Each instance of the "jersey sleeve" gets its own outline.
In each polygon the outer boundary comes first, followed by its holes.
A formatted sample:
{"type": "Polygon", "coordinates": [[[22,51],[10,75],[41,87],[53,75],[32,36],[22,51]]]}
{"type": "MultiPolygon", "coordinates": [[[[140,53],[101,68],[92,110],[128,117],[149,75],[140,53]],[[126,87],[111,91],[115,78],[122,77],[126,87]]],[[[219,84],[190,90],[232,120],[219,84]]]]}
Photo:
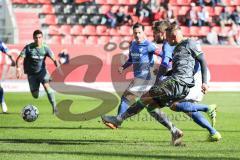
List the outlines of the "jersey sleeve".
{"type": "Polygon", "coordinates": [[[47,56],[53,59],[55,58],[53,51],[47,46],[45,46],[45,50],[47,54],[47,56]]]}
{"type": "Polygon", "coordinates": [[[148,49],[148,53],[152,54],[156,54],[155,53],[157,49],[157,48],[156,44],[155,44],[151,42],[150,44],[149,42],[148,49]]]}
{"type": "Polygon", "coordinates": [[[194,57],[198,57],[199,55],[203,54],[203,51],[202,51],[200,43],[195,42],[197,41],[190,40],[189,43],[189,49],[191,50],[194,57]]]}
{"type": "Polygon", "coordinates": [[[0,48],[1,52],[6,53],[8,52],[8,49],[6,45],[4,45],[6,44],[0,41],[0,48]]]}
{"type": "Polygon", "coordinates": [[[20,57],[21,57],[25,58],[26,57],[27,47],[29,46],[25,46],[20,53],[20,57]]]}

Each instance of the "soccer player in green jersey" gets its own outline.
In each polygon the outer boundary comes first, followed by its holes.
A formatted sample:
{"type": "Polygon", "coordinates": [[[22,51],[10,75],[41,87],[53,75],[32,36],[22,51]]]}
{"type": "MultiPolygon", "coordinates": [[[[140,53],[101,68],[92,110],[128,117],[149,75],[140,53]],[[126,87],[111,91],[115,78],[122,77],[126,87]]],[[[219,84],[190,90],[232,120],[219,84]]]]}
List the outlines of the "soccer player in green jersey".
{"type": "Polygon", "coordinates": [[[43,35],[42,31],[36,29],[33,33],[33,38],[34,42],[29,44],[25,46],[16,60],[17,78],[20,78],[22,73],[21,69],[19,66],[19,61],[23,60],[23,64],[24,72],[27,76],[30,88],[31,93],[34,98],[38,98],[39,96],[39,91],[40,83],[42,84],[47,94],[50,103],[51,103],[53,111],[53,114],[57,114],[57,110],[54,92],[53,91],[50,87],[49,83],[51,79],[51,78],[46,68],[45,61],[48,56],[54,63],[56,67],[60,67],[57,61],[54,56],[54,54],[51,50],[43,41],[43,35]]]}

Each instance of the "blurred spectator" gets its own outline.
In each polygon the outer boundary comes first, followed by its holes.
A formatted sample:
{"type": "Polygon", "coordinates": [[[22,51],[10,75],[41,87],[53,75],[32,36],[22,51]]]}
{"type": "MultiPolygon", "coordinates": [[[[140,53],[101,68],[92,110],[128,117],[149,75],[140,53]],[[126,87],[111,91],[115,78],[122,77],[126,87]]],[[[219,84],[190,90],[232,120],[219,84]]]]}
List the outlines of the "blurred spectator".
{"type": "Polygon", "coordinates": [[[97,14],[98,12],[98,7],[95,5],[91,5],[87,7],[87,13],[90,14],[97,14]]]}
{"type": "Polygon", "coordinates": [[[227,7],[224,7],[221,13],[220,12],[219,21],[220,25],[223,26],[228,25],[232,23],[231,19],[230,14],[227,7]]]}
{"type": "Polygon", "coordinates": [[[67,4],[66,6],[65,4],[64,11],[65,14],[70,14],[74,12],[75,12],[74,6],[71,4],[67,4]]]}
{"type": "Polygon", "coordinates": [[[210,20],[209,13],[206,9],[205,6],[202,6],[200,11],[196,14],[198,14],[198,26],[205,26],[211,24],[209,22],[210,20]]]}
{"type": "Polygon", "coordinates": [[[239,26],[238,26],[234,23],[233,23],[230,30],[229,29],[228,36],[228,41],[230,45],[237,45],[239,38],[238,37],[239,33],[238,35],[239,31],[239,26]]]}
{"type": "Polygon", "coordinates": [[[190,9],[187,13],[186,18],[186,24],[189,28],[190,27],[193,25],[197,25],[198,23],[198,19],[196,10],[196,6],[195,3],[191,3],[191,5],[190,9]]]}
{"type": "Polygon", "coordinates": [[[161,5],[156,13],[154,13],[153,20],[154,21],[156,21],[164,19],[164,14],[166,11],[164,7],[162,6],[161,5]]]}
{"type": "Polygon", "coordinates": [[[122,25],[127,23],[127,24],[131,25],[133,23],[133,19],[132,19],[131,15],[128,14],[123,6],[121,6],[117,11],[115,14],[117,22],[117,25],[122,25]]]}
{"type": "Polygon", "coordinates": [[[115,28],[117,23],[117,20],[114,11],[113,13],[113,8],[111,9],[107,12],[105,16],[106,16],[107,20],[107,25],[112,28],[115,28]]]}
{"type": "Polygon", "coordinates": [[[69,55],[67,49],[63,49],[58,55],[59,59],[59,63],[62,64],[68,64],[69,62],[69,55]]]}
{"type": "Polygon", "coordinates": [[[54,5],[55,14],[56,13],[62,13],[64,9],[64,6],[61,4],[58,4],[54,5]]]}
{"type": "Polygon", "coordinates": [[[94,15],[90,17],[90,20],[91,24],[96,25],[97,25],[101,24],[102,20],[102,16],[100,15],[94,15]]]}
{"type": "Polygon", "coordinates": [[[87,25],[89,23],[89,19],[88,15],[83,15],[79,18],[78,23],[81,25],[87,25]]]}
{"type": "Polygon", "coordinates": [[[231,14],[231,18],[234,23],[238,25],[240,25],[240,6],[237,6],[233,13],[231,14]]]}
{"type": "Polygon", "coordinates": [[[72,14],[72,15],[67,16],[66,22],[68,23],[66,24],[76,24],[78,20],[78,16],[76,14],[72,14]]]}
{"type": "Polygon", "coordinates": [[[152,13],[154,13],[158,12],[158,11],[160,7],[160,2],[162,1],[156,0],[149,0],[147,4],[147,6],[149,9],[149,11],[150,9],[152,13]]]}
{"type": "Polygon", "coordinates": [[[76,5],[75,12],[77,14],[81,14],[86,13],[86,7],[83,5],[78,5],[77,7],[76,5]]]}
{"type": "Polygon", "coordinates": [[[213,8],[217,5],[223,5],[225,4],[221,1],[223,0],[197,0],[197,3],[201,6],[212,6],[213,8]]]}
{"type": "Polygon", "coordinates": [[[227,45],[230,43],[228,41],[229,37],[228,39],[228,34],[226,30],[226,26],[222,25],[224,26],[221,26],[221,29],[219,33],[218,32],[219,44],[223,45],[227,45]]]}
{"type": "Polygon", "coordinates": [[[171,21],[169,22],[174,22],[176,19],[176,15],[175,17],[174,12],[170,3],[169,2],[166,9],[166,13],[165,11],[163,16],[164,18],[165,19],[171,21]]]}
{"type": "Polygon", "coordinates": [[[58,24],[65,24],[66,22],[66,18],[62,13],[61,15],[57,15],[57,20],[58,24]]]}
{"type": "Polygon", "coordinates": [[[144,1],[142,0],[138,0],[137,4],[136,5],[135,12],[137,17],[138,16],[139,17],[139,21],[142,22],[142,21],[145,17],[149,17],[149,12],[144,1]]]}
{"type": "Polygon", "coordinates": [[[216,31],[212,28],[211,28],[210,32],[207,34],[206,39],[208,44],[214,45],[218,45],[219,44],[218,39],[218,35],[216,31]]]}

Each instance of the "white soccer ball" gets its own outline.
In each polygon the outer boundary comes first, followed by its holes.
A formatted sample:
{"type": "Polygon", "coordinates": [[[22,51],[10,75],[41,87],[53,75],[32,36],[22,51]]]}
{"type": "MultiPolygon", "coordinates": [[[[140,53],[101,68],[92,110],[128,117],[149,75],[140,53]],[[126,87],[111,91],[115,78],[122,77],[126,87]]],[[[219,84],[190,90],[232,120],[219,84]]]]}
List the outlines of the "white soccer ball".
{"type": "Polygon", "coordinates": [[[25,121],[29,122],[33,122],[34,121],[38,118],[39,112],[37,108],[37,107],[34,106],[30,104],[26,106],[22,109],[22,117],[25,121]]]}

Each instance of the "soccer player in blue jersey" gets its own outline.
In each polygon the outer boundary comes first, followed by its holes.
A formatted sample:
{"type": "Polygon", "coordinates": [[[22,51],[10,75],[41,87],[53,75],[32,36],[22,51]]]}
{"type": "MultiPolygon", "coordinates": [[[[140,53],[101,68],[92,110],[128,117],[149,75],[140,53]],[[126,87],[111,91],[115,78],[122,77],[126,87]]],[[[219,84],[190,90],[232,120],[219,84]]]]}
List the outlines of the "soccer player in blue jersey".
{"type": "Polygon", "coordinates": [[[59,69],[59,65],[57,60],[55,59],[54,54],[50,48],[43,42],[43,34],[40,30],[36,30],[33,32],[33,36],[34,42],[27,45],[24,48],[21,52],[16,61],[17,73],[17,77],[18,79],[21,75],[21,69],[19,66],[19,61],[20,61],[24,60],[23,64],[24,68],[24,73],[28,75],[27,76],[30,88],[31,93],[34,98],[38,98],[39,96],[39,90],[40,84],[42,84],[47,94],[49,101],[52,106],[52,110],[53,114],[57,114],[58,113],[56,105],[55,96],[54,92],[50,87],[49,83],[51,79],[46,67],[45,63],[46,57],[48,57],[54,62],[55,66],[59,69]]]}
{"type": "MultiPolygon", "coordinates": [[[[10,58],[11,62],[11,66],[14,66],[15,64],[15,63],[12,57],[8,52],[8,49],[6,45],[0,40],[0,51],[5,54],[10,58]]],[[[7,106],[4,99],[4,91],[2,87],[1,86],[0,84],[0,102],[2,107],[2,111],[3,113],[7,113],[7,106]]]]}
{"type": "MultiPolygon", "coordinates": [[[[117,117],[121,117],[125,112],[130,105],[130,101],[140,97],[149,90],[155,81],[156,77],[155,78],[151,72],[153,64],[153,54],[160,54],[156,52],[156,48],[155,44],[147,40],[144,33],[143,26],[137,23],[133,27],[133,34],[135,40],[131,43],[129,51],[129,59],[124,65],[119,68],[119,73],[122,73],[124,69],[125,69],[133,64],[134,78],[125,92],[121,98],[121,102],[119,106],[118,113],[117,117]]],[[[151,110],[150,115],[156,119],[160,123],[170,130],[172,135],[172,139],[173,143],[180,137],[182,136],[182,131],[177,128],[169,121],[167,117],[163,112],[158,109],[154,110],[151,110]]],[[[111,128],[118,128],[118,126],[107,122],[110,117],[110,119],[114,116],[102,116],[102,119],[105,124],[106,125],[111,128]]],[[[140,108],[135,112],[139,112],[144,108],[140,108]]],[[[168,24],[166,23],[163,27],[167,28],[168,24]]]]}

